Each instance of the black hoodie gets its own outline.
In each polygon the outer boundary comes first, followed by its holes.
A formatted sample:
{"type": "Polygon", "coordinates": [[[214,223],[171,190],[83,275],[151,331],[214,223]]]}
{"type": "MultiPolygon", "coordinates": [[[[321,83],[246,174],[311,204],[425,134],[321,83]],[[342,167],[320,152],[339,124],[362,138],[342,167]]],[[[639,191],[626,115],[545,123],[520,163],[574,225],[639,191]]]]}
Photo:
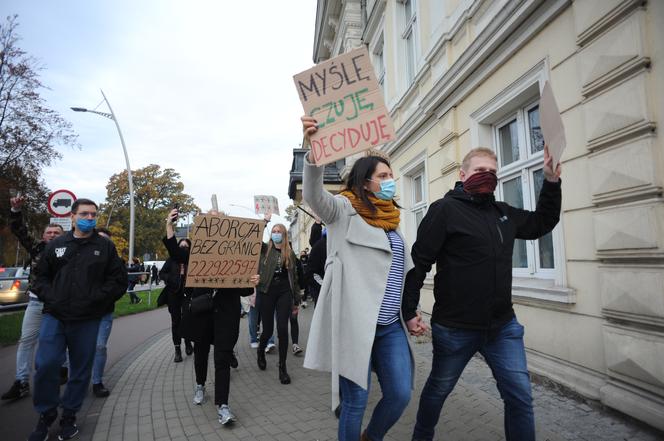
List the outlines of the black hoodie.
{"type": "Polygon", "coordinates": [[[559,221],[561,202],[561,184],[544,180],[535,212],[516,208],[486,195],[473,196],[464,192],[460,182],[442,198],[433,203],[420,224],[411,254],[415,267],[408,272],[405,283],[402,307],[404,320],[414,318],[425,276],[435,261],[434,294],[435,301],[431,322],[449,327],[484,330],[500,327],[514,317],[511,299],[512,271],[512,257],[515,238],[533,240],[550,232],[559,221]]]}

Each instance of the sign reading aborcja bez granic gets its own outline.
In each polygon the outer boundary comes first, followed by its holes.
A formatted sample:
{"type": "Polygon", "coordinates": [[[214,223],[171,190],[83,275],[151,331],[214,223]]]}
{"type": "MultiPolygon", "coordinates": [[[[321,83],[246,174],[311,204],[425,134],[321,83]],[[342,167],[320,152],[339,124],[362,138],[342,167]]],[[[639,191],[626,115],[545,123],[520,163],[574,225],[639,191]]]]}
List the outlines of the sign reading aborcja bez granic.
{"type": "Polygon", "coordinates": [[[203,287],[216,288],[239,287],[253,287],[249,277],[258,273],[258,265],[260,257],[263,233],[265,222],[261,220],[233,217],[206,215],[195,216],[191,239],[192,243],[189,260],[186,283],[186,287],[203,287]]]}
{"type": "Polygon", "coordinates": [[[294,76],[294,81],[306,115],[314,117],[318,123],[318,130],[311,140],[311,146],[314,162],[320,166],[385,143],[395,139],[394,127],[384,102],[381,88],[376,80],[367,49],[364,46],[321,63],[310,69],[294,76]]]}

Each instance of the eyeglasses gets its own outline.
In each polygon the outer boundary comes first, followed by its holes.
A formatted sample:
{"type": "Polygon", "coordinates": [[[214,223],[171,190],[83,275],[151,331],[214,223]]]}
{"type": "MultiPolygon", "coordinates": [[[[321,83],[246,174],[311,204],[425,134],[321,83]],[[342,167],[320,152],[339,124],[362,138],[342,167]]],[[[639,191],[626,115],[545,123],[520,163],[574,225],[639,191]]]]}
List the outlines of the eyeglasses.
{"type": "Polygon", "coordinates": [[[97,217],[97,213],[95,212],[79,212],[75,214],[83,218],[95,218],[97,217]]]}

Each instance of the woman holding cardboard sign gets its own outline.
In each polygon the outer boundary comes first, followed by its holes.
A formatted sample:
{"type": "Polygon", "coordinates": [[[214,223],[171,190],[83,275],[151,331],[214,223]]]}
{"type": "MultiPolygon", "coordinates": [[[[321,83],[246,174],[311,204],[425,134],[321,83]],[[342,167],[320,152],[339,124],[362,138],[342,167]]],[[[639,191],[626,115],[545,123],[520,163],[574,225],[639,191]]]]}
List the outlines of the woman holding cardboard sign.
{"type": "MultiPolygon", "coordinates": [[[[186,305],[183,309],[182,327],[184,336],[194,341],[194,362],[196,381],[196,387],[193,403],[199,405],[205,401],[205,385],[207,377],[208,358],[211,345],[214,345],[215,381],[215,403],[217,407],[219,422],[224,426],[237,420],[229,408],[230,366],[234,359],[233,349],[239,336],[240,312],[240,296],[247,296],[253,293],[252,288],[190,288],[190,294],[186,305]]],[[[178,216],[178,210],[173,209],[167,219],[165,244],[171,259],[186,266],[189,260],[189,247],[178,247],[174,234],[173,226],[178,216]]],[[[259,276],[255,275],[250,278],[254,284],[258,284],[259,276]]],[[[217,211],[208,214],[218,215],[217,211]]]]}
{"type": "MultiPolygon", "coordinates": [[[[272,227],[270,239],[267,245],[263,245],[261,254],[259,271],[260,281],[257,287],[257,303],[260,303],[260,311],[263,328],[257,353],[257,362],[259,369],[265,370],[267,365],[265,355],[265,349],[274,329],[274,316],[276,310],[279,357],[279,379],[282,384],[289,384],[291,380],[286,367],[286,361],[288,350],[288,324],[292,314],[297,314],[300,301],[300,291],[296,266],[296,257],[289,244],[287,230],[283,224],[277,224],[272,227]]],[[[265,219],[269,221],[271,215],[266,215],[265,219]]]]}
{"type": "MultiPolygon", "coordinates": [[[[413,383],[414,363],[406,326],[401,316],[402,289],[406,274],[413,265],[405,241],[398,229],[400,217],[399,207],[393,200],[395,185],[389,161],[382,156],[365,156],[355,162],[347,178],[345,190],[335,197],[323,188],[323,167],[315,167],[308,152],[305,158],[303,182],[303,198],[327,226],[327,255],[325,275],[311,325],[304,367],[332,372],[333,410],[339,402],[339,387],[342,397],[338,434],[338,440],[382,440],[387,432],[398,420],[409,402],[413,383]],[[376,372],[383,394],[365,431],[361,435],[361,423],[367,403],[372,369],[376,372]]],[[[317,130],[316,121],[310,117],[302,117],[304,134],[307,139],[317,130]]]]}

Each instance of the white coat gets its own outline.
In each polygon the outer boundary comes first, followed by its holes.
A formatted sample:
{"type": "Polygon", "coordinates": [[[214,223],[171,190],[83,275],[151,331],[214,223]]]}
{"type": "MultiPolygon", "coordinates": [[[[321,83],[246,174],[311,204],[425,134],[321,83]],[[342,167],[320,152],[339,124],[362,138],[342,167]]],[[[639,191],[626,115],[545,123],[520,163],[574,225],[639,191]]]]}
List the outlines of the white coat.
{"type": "MultiPolygon", "coordinates": [[[[303,181],[303,198],[312,209],[327,225],[327,259],[325,265],[325,275],[311,324],[304,364],[306,368],[331,372],[332,396],[332,409],[339,404],[338,378],[339,374],[367,390],[370,358],[375,335],[378,316],[385,291],[392,258],[390,243],[384,230],[370,225],[358,214],[346,197],[340,195],[334,196],[323,188],[323,167],[317,167],[309,163],[305,158],[303,181]]],[[[404,277],[413,266],[409,248],[404,240],[405,252],[404,277]]],[[[412,346],[408,337],[411,358],[412,372],[415,372],[412,346]]],[[[401,322],[405,332],[409,335],[402,316],[401,322]]]]}

